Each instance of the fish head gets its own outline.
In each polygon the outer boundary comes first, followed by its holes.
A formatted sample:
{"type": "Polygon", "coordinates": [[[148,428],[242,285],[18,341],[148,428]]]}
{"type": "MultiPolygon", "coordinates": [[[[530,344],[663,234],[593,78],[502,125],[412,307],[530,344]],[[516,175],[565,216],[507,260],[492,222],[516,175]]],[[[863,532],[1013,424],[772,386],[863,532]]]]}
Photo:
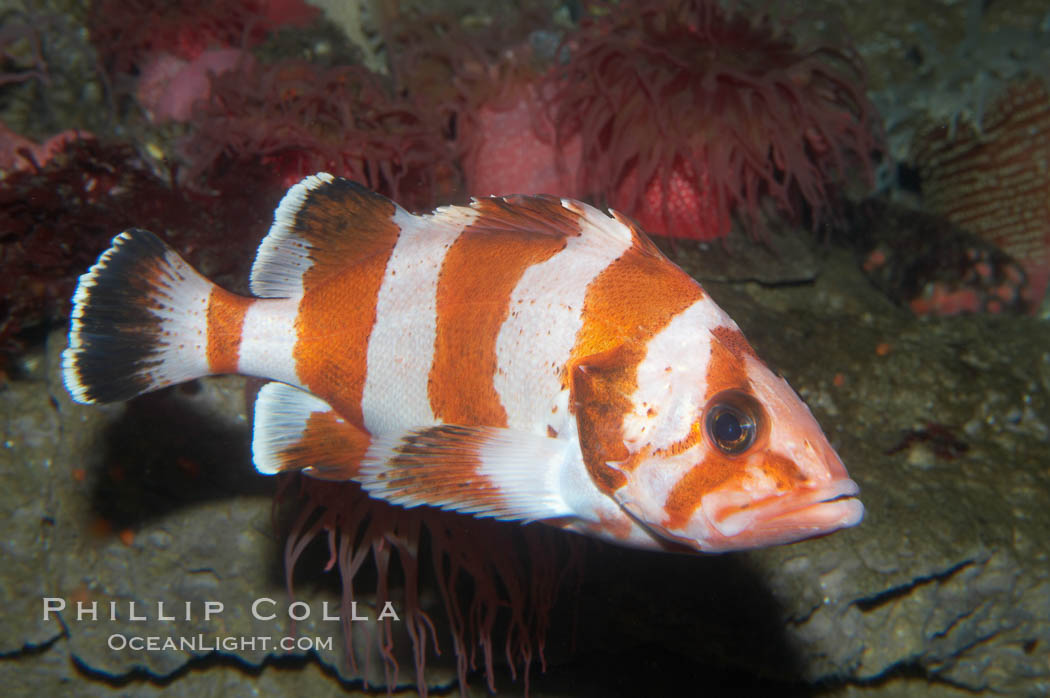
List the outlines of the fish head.
{"type": "Polygon", "coordinates": [[[726,324],[713,331],[705,344],[652,362],[653,349],[638,365],[634,380],[623,392],[624,415],[619,427],[619,447],[605,451],[606,481],[613,483],[611,495],[636,523],[661,540],[708,552],[724,552],[788,543],[824,534],[859,523],[864,513],[856,485],[805,403],[792,388],[757,357],[736,326],[726,324]]]}

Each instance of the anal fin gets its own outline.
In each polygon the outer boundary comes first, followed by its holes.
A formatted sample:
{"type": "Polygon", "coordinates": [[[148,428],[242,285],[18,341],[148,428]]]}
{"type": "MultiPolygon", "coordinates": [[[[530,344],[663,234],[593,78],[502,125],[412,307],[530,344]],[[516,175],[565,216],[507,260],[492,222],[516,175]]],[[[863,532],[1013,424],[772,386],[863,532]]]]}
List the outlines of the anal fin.
{"type": "Polygon", "coordinates": [[[306,474],[316,478],[342,481],[356,479],[361,462],[370,444],[368,433],[345,420],[326,402],[306,392],[282,383],[272,382],[263,386],[256,399],[252,449],[254,462],[258,471],[265,474],[302,470],[306,474]]]}
{"type": "Polygon", "coordinates": [[[374,436],[356,479],[371,496],[406,507],[427,505],[482,517],[512,520],[531,521],[573,515],[559,490],[570,453],[568,442],[526,432],[493,427],[475,426],[436,425],[389,436],[374,436]]]}

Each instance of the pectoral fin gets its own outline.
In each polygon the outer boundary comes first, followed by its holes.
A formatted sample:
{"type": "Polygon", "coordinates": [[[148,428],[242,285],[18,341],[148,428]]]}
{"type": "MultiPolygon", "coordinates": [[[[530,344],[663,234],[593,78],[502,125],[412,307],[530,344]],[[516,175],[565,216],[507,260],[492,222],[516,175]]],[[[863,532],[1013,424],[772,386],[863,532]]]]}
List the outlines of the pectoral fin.
{"type": "Polygon", "coordinates": [[[299,389],[277,382],[264,385],[256,400],[253,457],[258,471],[267,474],[298,470],[321,479],[358,481],[372,497],[406,507],[427,505],[482,517],[527,521],[561,517],[574,514],[560,495],[571,448],[567,441],[515,430],[480,426],[432,425],[390,435],[372,435],[345,420],[325,401],[299,389]]]}
{"type": "Polygon", "coordinates": [[[509,520],[531,521],[572,515],[562,497],[559,485],[567,460],[569,444],[565,441],[516,430],[476,426],[434,425],[394,435],[374,437],[356,479],[371,496],[407,507],[427,505],[474,515],[509,520]]]}

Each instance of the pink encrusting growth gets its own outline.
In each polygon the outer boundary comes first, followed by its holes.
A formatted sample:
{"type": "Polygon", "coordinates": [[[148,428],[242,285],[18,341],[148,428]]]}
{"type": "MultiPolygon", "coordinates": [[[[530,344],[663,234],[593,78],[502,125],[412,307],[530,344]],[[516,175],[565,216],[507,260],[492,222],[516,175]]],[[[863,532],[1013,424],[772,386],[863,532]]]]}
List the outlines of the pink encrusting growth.
{"type": "Polygon", "coordinates": [[[265,64],[248,52],[278,27],[306,25],[320,14],[317,9],[299,0],[217,0],[210,2],[171,3],[160,0],[133,0],[127,3],[96,0],[89,15],[90,35],[114,84],[134,79],[133,91],[140,105],[156,123],[174,120],[188,123],[189,133],[176,148],[181,180],[197,190],[213,190],[215,176],[229,170],[231,164],[261,165],[260,175],[287,187],[316,171],[329,170],[360,181],[412,208],[430,208],[455,178],[451,149],[443,139],[442,128],[377,75],[359,65],[324,67],[293,58],[265,64]]]}
{"type": "Polygon", "coordinates": [[[155,123],[190,120],[194,106],[199,102],[207,100],[211,93],[211,80],[215,76],[234,69],[239,65],[248,66],[254,63],[254,58],[247,52],[237,49],[207,49],[190,62],[172,54],[164,53],[151,57],[142,68],[136,91],[137,100],[155,123]]]}
{"type": "Polygon", "coordinates": [[[858,57],[846,46],[802,45],[766,12],[725,9],[714,0],[684,0],[680,2],[588,3],[593,12],[567,40],[571,55],[567,65],[550,73],[556,89],[549,107],[562,144],[582,137],[581,189],[642,221],[650,232],[681,238],[712,239],[726,235],[734,210],[757,224],[762,198],[770,197],[780,211],[798,220],[807,204],[815,225],[829,216],[837,187],[855,170],[871,180],[873,154],[879,147],[876,112],[864,93],[864,76],[858,57]]]}
{"type": "Polygon", "coordinates": [[[463,157],[463,168],[466,188],[473,196],[494,195],[507,191],[549,193],[575,197],[583,196],[578,186],[581,163],[581,138],[573,137],[560,144],[556,142],[555,129],[536,94],[538,86],[526,83],[521,89],[521,96],[510,105],[484,104],[476,111],[476,128],[463,157]]]}
{"type": "Polygon", "coordinates": [[[93,135],[83,131],[69,130],[56,134],[39,144],[11,130],[7,125],[0,121],[0,177],[13,172],[38,170],[71,144],[84,139],[94,139],[93,135]]]}
{"type": "Polygon", "coordinates": [[[247,69],[255,60],[247,50],[263,42],[270,33],[281,27],[306,25],[318,17],[321,11],[301,0],[228,0],[173,2],[162,0],[94,0],[88,12],[88,27],[106,73],[120,82],[134,81],[133,91],[140,104],[154,122],[189,121],[195,104],[209,98],[212,77],[239,67],[247,69]]]}

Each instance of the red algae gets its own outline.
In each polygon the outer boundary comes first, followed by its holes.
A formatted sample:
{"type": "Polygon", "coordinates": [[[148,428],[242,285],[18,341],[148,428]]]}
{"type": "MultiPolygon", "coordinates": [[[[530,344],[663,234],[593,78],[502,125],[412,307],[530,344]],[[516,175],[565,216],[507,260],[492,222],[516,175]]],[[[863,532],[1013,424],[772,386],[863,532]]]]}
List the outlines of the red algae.
{"type": "Polygon", "coordinates": [[[222,196],[206,195],[175,188],[149,170],[129,146],[109,144],[95,139],[66,140],[61,151],[49,152],[47,159],[9,173],[0,182],[0,258],[5,272],[0,279],[0,356],[18,353],[25,347],[24,333],[68,316],[70,299],[77,278],[120,230],[135,226],[174,231],[170,240],[192,261],[235,287],[244,285],[250,252],[269,222],[269,215],[281,192],[262,185],[247,189],[242,186],[244,172],[232,172],[233,177],[216,177],[213,182],[224,192],[222,196]]]}
{"type": "Polygon", "coordinates": [[[111,234],[107,219],[107,192],[121,182],[121,176],[111,163],[123,161],[129,153],[109,151],[93,141],[74,141],[44,161],[37,162],[33,153],[22,148],[24,166],[13,168],[0,182],[0,256],[4,271],[0,281],[0,352],[8,356],[21,351],[25,346],[22,335],[25,331],[69,315],[69,299],[78,275],[107,243],[111,234]]]}
{"type": "Polygon", "coordinates": [[[713,0],[651,1],[635,3],[588,3],[589,16],[566,42],[572,53],[567,65],[551,72],[555,89],[549,106],[561,145],[582,137],[581,190],[636,218],[652,233],[704,240],[722,238],[730,229],[732,211],[742,214],[754,228],[759,228],[762,199],[769,196],[781,212],[798,221],[808,205],[815,226],[829,217],[837,189],[854,170],[872,181],[872,156],[880,147],[880,129],[874,108],[864,94],[864,73],[856,53],[844,46],[802,45],[767,13],[738,6],[729,11],[713,0]]]}

